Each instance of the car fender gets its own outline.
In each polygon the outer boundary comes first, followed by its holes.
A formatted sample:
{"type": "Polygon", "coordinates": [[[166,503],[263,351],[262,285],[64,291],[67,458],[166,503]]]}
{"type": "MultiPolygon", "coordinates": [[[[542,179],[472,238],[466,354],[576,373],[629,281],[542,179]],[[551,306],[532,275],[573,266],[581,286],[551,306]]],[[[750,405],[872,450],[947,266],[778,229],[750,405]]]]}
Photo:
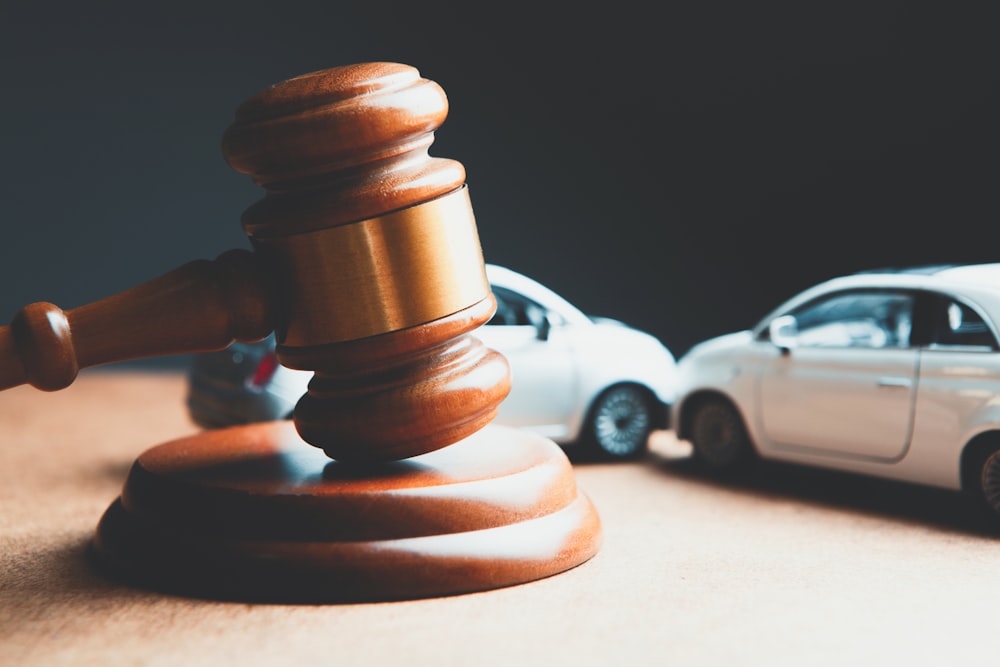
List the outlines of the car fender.
{"type": "Polygon", "coordinates": [[[625,383],[643,386],[663,405],[671,406],[676,394],[676,361],[668,349],[653,335],[611,321],[601,320],[583,330],[574,331],[573,351],[578,357],[579,378],[577,407],[570,421],[571,439],[577,439],[593,403],[601,393],[610,387],[625,383]]]}
{"type": "MultiPolygon", "coordinates": [[[[968,463],[966,456],[982,446],[994,447],[1000,444],[1000,406],[992,404],[977,413],[968,430],[961,441],[959,451],[953,452],[950,458],[951,465],[957,466],[957,488],[964,488],[966,479],[964,467],[968,463]]],[[[978,471],[972,473],[978,475],[978,471]]],[[[944,465],[943,461],[938,464],[944,465]]]]}
{"type": "Polygon", "coordinates": [[[914,412],[913,434],[907,456],[899,463],[908,479],[938,486],[957,488],[961,481],[961,462],[968,447],[987,438],[1000,437],[1000,403],[997,399],[997,378],[1000,371],[1000,359],[996,353],[989,352],[977,353],[980,361],[974,364],[955,352],[946,350],[929,350],[922,352],[914,412]]]}
{"type": "Polygon", "coordinates": [[[752,344],[752,332],[745,331],[719,337],[696,346],[681,358],[677,366],[677,395],[673,407],[672,423],[678,437],[684,439],[689,437],[688,429],[691,408],[699,398],[709,395],[721,396],[730,401],[741,414],[751,439],[757,443],[759,431],[757,424],[757,391],[760,365],[765,351],[752,344]]]}

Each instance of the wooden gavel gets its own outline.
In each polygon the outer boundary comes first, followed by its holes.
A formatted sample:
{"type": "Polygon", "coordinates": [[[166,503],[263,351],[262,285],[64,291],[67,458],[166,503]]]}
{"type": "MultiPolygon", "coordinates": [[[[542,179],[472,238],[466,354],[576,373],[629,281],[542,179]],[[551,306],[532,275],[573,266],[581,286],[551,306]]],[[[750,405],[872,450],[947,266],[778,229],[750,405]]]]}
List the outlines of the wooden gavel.
{"type": "Polygon", "coordinates": [[[234,340],[253,341],[275,331],[281,364],[315,374],[294,412],[294,426],[283,420],[205,431],[154,446],[136,457],[118,497],[101,517],[89,549],[96,565],[111,575],[158,589],[233,599],[308,602],[389,600],[485,590],[540,579],[573,568],[595,555],[601,540],[600,520],[590,500],[577,489],[569,460],[555,443],[523,431],[490,424],[511,386],[507,361],[471,335],[495,310],[461,163],[429,157],[428,148],[449,107],[442,89],[405,64],[369,63],[326,70],[281,82],[244,102],[223,138],[224,156],[237,171],[250,174],[267,192],[241,218],[254,250],[229,250],[213,261],[193,261],[159,278],[101,301],[66,311],[46,302],[28,305],[0,333],[0,389],[27,383],[48,391],[68,386],[81,368],[126,359],[224,348],[234,340]]]}
{"type": "Polygon", "coordinates": [[[341,461],[390,461],[427,453],[458,441],[490,423],[510,387],[506,360],[468,334],[488,320],[496,306],[490,290],[461,163],[429,156],[428,149],[449,108],[444,90],[409,66],[391,63],[368,63],[322,71],[285,81],[253,97],[239,107],[223,141],[224,156],[235,170],[251,175],[267,195],[245,211],[241,221],[254,250],[230,250],[213,261],[197,260],[144,284],[98,302],[67,311],[45,302],[26,305],[0,333],[0,390],[25,383],[53,391],[70,385],[81,368],[122,360],[225,348],[230,342],[259,340],[275,330],[281,364],[316,372],[293,414],[300,437],[341,461]]]}

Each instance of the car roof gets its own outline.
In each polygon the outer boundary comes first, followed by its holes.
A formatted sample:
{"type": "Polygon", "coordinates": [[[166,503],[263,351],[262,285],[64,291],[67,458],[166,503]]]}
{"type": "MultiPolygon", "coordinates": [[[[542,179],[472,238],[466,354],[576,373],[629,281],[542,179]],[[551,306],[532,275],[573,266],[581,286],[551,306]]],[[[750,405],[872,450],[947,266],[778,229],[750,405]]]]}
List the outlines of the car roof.
{"type": "Polygon", "coordinates": [[[977,264],[942,264],[865,270],[827,280],[800,292],[772,311],[753,328],[759,331],[770,319],[822,294],[841,289],[858,288],[902,288],[934,290],[976,301],[996,316],[1000,316],[1000,263],[981,263],[977,264]]]}
{"type": "Polygon", "coordinates": [[[940,279],[949,280],[973,280],[977,282],[1000,284],[1000,263],[979,263],[977,264],[938,264],[903,267],[892,267],[864,270],[858,272],[854,275],[879,275],[934,276],[940,279]]]}
{"type": "Polygon", "coordinates": [[[982,264],[958,265],[944,268],[938,271],[936,275],[946,280],[976,284],[985,287],[1000,289],[1000,263],[986,263],[982,264]]]}
{"type": "Polygon", "coordinates": [[[839,278],[833,279],[824,284],[841,282],[859,284],[924,287],[955,288],[964,286],[1000,290],[1000,263],[980,263],[978,264],[943,264],[867,270],[839,278]]]}

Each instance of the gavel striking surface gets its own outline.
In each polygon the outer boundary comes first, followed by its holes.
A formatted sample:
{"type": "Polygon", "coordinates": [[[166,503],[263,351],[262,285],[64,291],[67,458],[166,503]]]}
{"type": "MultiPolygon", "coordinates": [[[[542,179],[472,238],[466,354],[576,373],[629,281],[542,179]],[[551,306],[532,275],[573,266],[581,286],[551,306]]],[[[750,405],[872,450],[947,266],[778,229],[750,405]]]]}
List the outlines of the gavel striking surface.
{"type": "Polygon", "coordinates": [[[561,450],[550,442],[493,425],[449,447],[403,461],[360,466],[333,461],[300,440],[288,421],[210,431],[155,447],[138,457],[121,496],[102,518],[94,545],[95,554],[112,573],[152,587],[196,596],[257,601],[310,602],[351,602],[416,598],[477,591],[530,581],[566,570],[593,556],[599,520],[588,499],[577,490],[571,468],[561,450]]]}

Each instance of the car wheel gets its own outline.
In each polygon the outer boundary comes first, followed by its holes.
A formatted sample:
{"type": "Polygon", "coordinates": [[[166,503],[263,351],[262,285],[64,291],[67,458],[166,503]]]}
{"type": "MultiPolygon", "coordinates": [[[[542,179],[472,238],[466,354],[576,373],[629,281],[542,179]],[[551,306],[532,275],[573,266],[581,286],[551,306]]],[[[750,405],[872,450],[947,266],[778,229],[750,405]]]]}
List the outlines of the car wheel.
{"type": "Polygon", "coordinates": [[[592,453],[607,459],[617,459],[621,460],[637,458],[646,451],[653,424],[653,415],[649,399],[641,387],[629,385],[620,385],[604,391],[595,401],[590,411],[585,433],[585,441],[592,453]]]}
{"type": "Polygon", "coordinates": [[[753,455],[753,448],[747,435],[741,416],[729,402],[719,399],[710,399],[698,404],[691,418],[690,439],[697,459],[715,468],[735,468],[751,459],[753,455]]]}
{"type": "Polygon", "coordinates": [[[979,470],[979,491],[982,499],[988,508],[996,515],[1000,515],[1000,447],[984,455],[979,470]]]}

